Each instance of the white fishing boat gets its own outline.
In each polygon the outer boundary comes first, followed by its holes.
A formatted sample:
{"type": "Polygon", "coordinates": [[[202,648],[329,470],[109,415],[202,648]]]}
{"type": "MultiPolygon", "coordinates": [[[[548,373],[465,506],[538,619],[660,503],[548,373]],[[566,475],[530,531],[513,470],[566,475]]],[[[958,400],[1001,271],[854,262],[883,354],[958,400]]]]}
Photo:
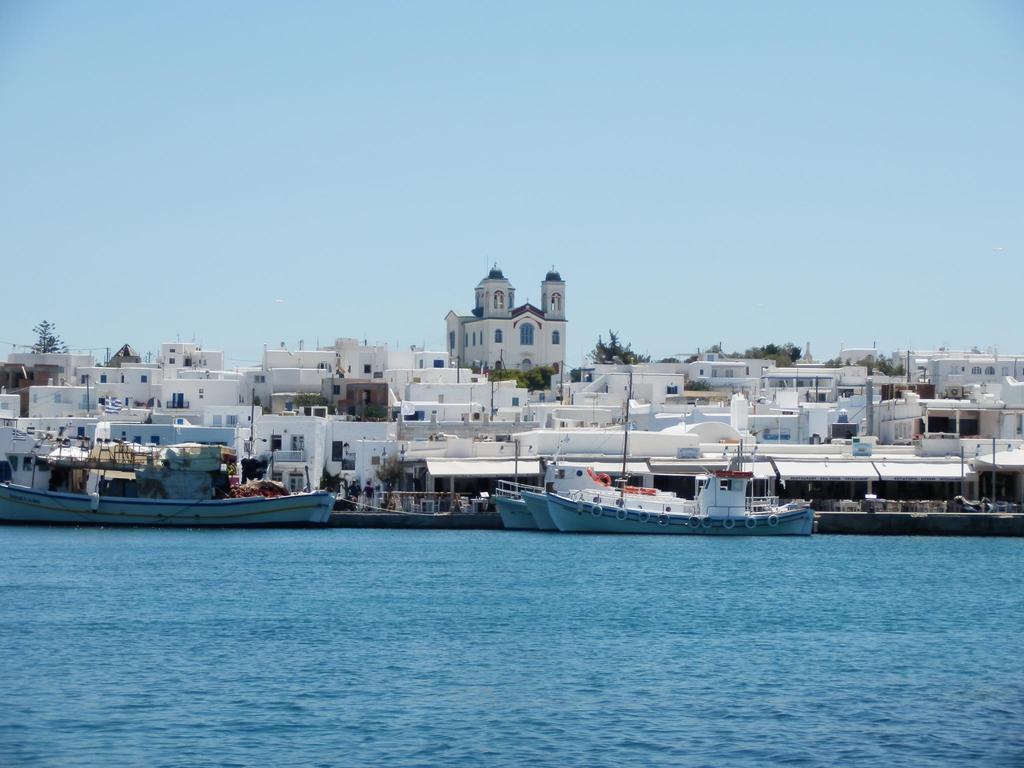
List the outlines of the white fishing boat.
{"type": "Polygon", "coordinates": [[[546,493],[549,514],[561,532],[592,533],[706,535],[810,535],[813,531],[813,512],[809,505],[797,502],[780,506],[775,497],[754,497],[746,495],[748,484],[753,476],[751,472],[720,470],[698,479],[697,498],[690,500],[663,493],[632,493],[623,488],[618,491],[574,490],[565,495],[546,493]]]}

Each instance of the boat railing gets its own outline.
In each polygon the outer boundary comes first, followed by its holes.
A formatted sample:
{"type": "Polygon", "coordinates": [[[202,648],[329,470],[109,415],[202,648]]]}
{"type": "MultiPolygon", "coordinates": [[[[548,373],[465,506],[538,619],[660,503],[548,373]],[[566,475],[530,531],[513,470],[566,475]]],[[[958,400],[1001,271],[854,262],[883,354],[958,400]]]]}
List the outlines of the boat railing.
{"type": "Polygon", "coordinates": [[[745,509],[750,512],[759,512],[774,508],[779,506],[779,500],[777,496],[754,496],[746,498],[745,509]]]}
{"type": "Polygon", "coordinates": [[[519,498],[522,490],[530,491],[540,493],[545,492],[542,487],[533,485],[504,480],[496,480],[495,495],[510,498],[519,498]]]}
{"type": "MultiPolygon", "coordinates": [[[[690,515],[698,513],[699,505],[696,500],[688,499],[661,499],[657,497],[631,495],[627,494],[625,499],[629,500],[625,506],[630,509],[639,509],[651,513],[665,513],[690,515]]],[[[585,504],[593,503],[595,498],[599,498],[601,504],[616,505],[621,496],[618,492],[606,490],[586,489],[575,489],[568,492],[568,497],[574,501],[581,501],[585,504]]]]}

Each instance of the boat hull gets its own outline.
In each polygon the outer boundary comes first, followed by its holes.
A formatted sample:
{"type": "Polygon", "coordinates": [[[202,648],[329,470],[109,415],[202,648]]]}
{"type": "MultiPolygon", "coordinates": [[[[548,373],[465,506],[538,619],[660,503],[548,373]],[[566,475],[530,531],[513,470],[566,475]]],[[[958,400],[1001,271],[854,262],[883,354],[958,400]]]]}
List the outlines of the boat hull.
{"type": "Polygon", "coordinates": [[[506,496],[494,496],[493,498],[505,529],[512,530],[534,530],[538,529],[533,517],[524,501],[506,496]]]}
{"type": "Polygon", "coordinates": [[[260,497],[216,500],[175,500],[123,498],[45,491],[7,484],[0,484],[0,522],[31,524],[159,526],[166,527],[259,527],[322,526],[328,522],[334,503],[333,495],[322,491],[271,498],[260,497]]]}
{"type": "Polygon", "coordinates": [[[533,518],[538,529],[542,531],[557,531],[559,530],[553,521],[549,512],[546,494],[542,493],[526,491],[520,491],[521,496],[533,518]]]}
{"type": "Polygon", "coordinates": [[[783,535],[810,535],[813,530],[813,511],[808,507],[780,508],[776,514],[754,516],[748,522],[746,518],[733,519],[671,514],[649,513],[643,510],[621,509],[616,506],[589,502],[548,494],[547,498],[549,514],[560,531],[575,533],[592,533],[680,535],[772,536],[783,535]]]}

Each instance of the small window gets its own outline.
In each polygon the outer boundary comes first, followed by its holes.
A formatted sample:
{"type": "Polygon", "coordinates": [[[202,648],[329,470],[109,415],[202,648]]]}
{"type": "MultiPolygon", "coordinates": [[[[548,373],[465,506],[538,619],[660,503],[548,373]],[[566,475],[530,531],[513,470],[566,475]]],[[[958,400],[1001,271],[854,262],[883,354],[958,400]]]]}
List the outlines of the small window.
{"type": "Polygon", "coordinates": [[[148,375],[144,374],[143,373],[140,377],[140,382],[143,383],[148,383],[148,375]]]}
{"type": "Polygon", "coordinates": [[[238,416],[233,414],[226,417],[226,424],[229,426],[236,426],[238,422],[238,416]]]}
{"type": "Polygon", "coordinates": [[[337,396],[340,395],[341,388],[340,385],[333,385],[332,388],[332,394],[337,396]]]}
{"type": "Polygon", "coordinates": [[[982,372],[982,368],[979,366],[974,366],[971,371],[972,375],[980,375],[982,372]]]}
{"type": "Polygon", "coordinates": [[[720,479],[719,491],[726,491],[730,490],[730,480],[726,479],[720,479]]]}
{"type": "Polygon", "coordinates": [[[520,328],[520,345],[527,346],[533,345],[534,341],[534,326],[529,323],[524,323],[520,328]]]}
{"type": "Polygon", "coordinates": [[[552,332],[552,345],[560,345],[560,333],[557,329],[552,332]]]}
{"type": "Polygon", "coordinates": [[[107,383],[108,378],[106,374],[101,374],[100,379],[100,383],[107,383]]]}
{"type": "Polygon", "coordinates": [[[150,439],[150,443],[154,444],[155,445],[159,445],[160,443],[160,436],[158,435],[151,435],[150,439]]]}
{"type": "Polygon", "coordinates": [[[995,375],[995,367],[993,366],[987,366],[985,369],[985,374],[988,375],[995,375]]]}
{"type": "Polygon", "coordinates": [[[521,405],[520,404],[520,398],[516,396],[512,398],[512,405],[513,407],[521,405]]]}
{"type": "Polygon", "coordinates": [[[371,373],[371,365],[369,364],[364,364],[363,369],[363,374],[367,374],[371,373]]]}
{"type": "Polygon", "coordinates": [[[494,343],[502,343],[503,339],[503,333],[501,329],[496,329],[494,333],[494,343]]]}
{"type": "Polygon", "coordinates": [[[23,457],[23,470],[27,471],[32,469],[33,463],[33,457],[27,455],[23,457]]]}
{"type": "Polygon", "coordinates": [[[278,434],[272,434],[271,436],[270,447],[271,451],[276,451],[281,450],[282,444],[282,436],[278,434]]]}
{"type": "Polygon", "coordinates": [[[455,338],[455,331],[449,331],[449,349],[452,350],[455,348],[456,341],[455,338]]]}
{"type": "Polygon", "coordinates": [[[176,361],[175,360],[173,357],[169,359],[169,364],[174,365],[176,361]]]}

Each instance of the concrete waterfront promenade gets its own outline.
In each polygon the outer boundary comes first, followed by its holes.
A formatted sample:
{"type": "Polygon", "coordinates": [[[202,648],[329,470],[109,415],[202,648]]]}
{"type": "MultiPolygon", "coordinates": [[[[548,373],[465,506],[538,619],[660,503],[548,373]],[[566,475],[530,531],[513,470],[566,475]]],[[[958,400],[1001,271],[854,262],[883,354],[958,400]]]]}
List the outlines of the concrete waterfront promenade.
{"type": "Polygon", "coordinates": [[[977,536],[1024,537],[1024,514],[996,513],[923,513],[895,512],[891,513],[841,512],[816,512],[816,533],[821,534],[977,536]]]}
{"type": "MultiPolygon", "coordinates": [[[[816,533],[846,535],[926,535],[1024,537],[1024,514],[978,513],[878,513],[854,512],[818,512],[816,516],[816,533]]],[[[363,528],[461,530],[502,530],[501,518],[495,513],[464,513],[428,515],[382,512],[365,512],[348,511],[333,513],[328,526],[339,528],[363,528]]]]}

